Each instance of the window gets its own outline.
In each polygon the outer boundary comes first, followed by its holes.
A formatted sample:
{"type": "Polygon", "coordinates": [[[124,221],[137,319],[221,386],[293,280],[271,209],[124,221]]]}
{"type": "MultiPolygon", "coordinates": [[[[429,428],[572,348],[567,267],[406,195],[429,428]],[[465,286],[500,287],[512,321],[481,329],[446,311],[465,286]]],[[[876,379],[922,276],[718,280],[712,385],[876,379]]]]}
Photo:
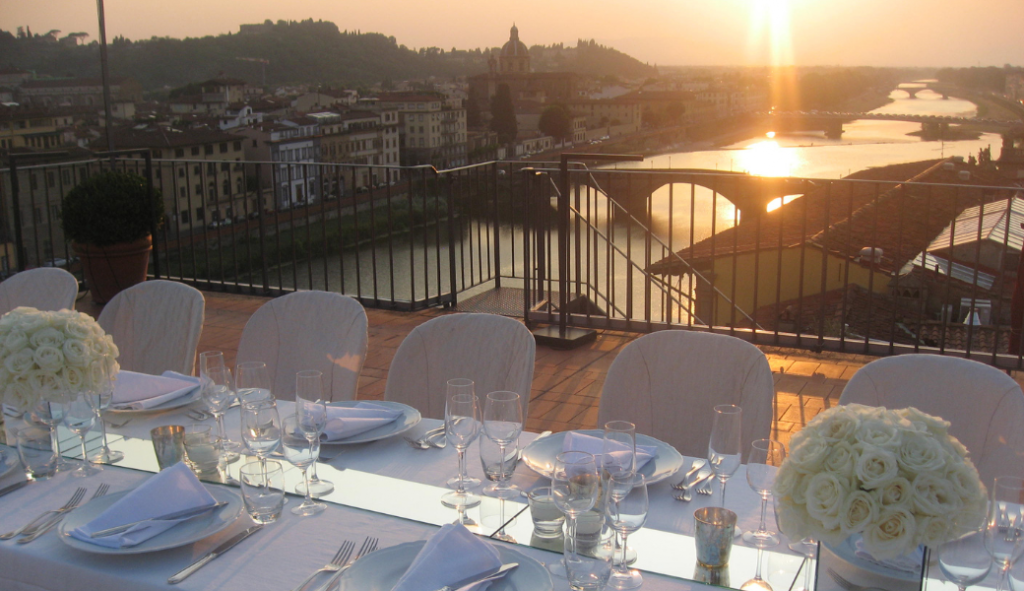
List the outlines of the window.
{"type": "Polygon", "coordinates": [[[202,207],[197,207],[196,209],[195,218],[197,222],[203,222],[205,218],[204,217],[204,208],[202,207]]]}
{"type": "Polygon", "coordinates": [[[184,157],[184,149],[179,148],[175,150],[175,156],[176,158],[180,158],[184,157]]]}
{"type": "Polygon", "coordinates": [[[219,149],[220,153],[227,153],[228,151],[228,145],[225,141],[224,143],[219,144],[219,149]]]}
{"type": "Polygon", "coordinates": [[[216,174],[217,169],[216,164],[217,163],[210,162],[207,166],[207,173],[213,175],[211,174],[216,174]]]}
{"type": "Polygon", "coordinates": [[[180,225],[187,225],[190,223],[189,212],[188,210],[181,210],[179,218],[180,218],[180,225]]]}
{"type": "Polygon", "coordinates": [[[201,168],[199,164],[195,164],[193,168],[193,171],[194,175],[199,176],[201,173],[201,168]]]}
{"type": "Polygon", "coordinates": [[[257,139],[253,139],[252,142],[252,147],[254,147],[254,148],[258,146],[258,141],[257,139]]]}
{"type": "Polygon", "coordinates": [[[221,171],[226,171],[224,172],[230,171],[230,164],[225,162],[226,163],[221,163],[220,168],[221,171]]]}
{"type": "Polygon", "coordinates": [[[181,178],[185,177],[185,169],[184,167],[180,167],[178,170],[178,177],[181,178]]]}
{"type": "Polygon", "coordinates": [[[70,175],[68,170],[63,170],[62,173],[62,183],[65,185],[70,185],[71,183],[71,175],[70,175]]]}
{"type": "Polygon", "coordinates": [[[53,171],[47,171],[47,184],[49,188],[54,188],[56,185],[56,176],[53,171]]]}
{"type": "Polygon", "coordinates": [[[212,155],[213,153],[213,144],[204,146],[204,154],[207,155],[212,155]]]}
{"type": "Polygon", "coordinates": [[[236,141],[234,142],[233,143],[233,150],[238,151],[242,150],[242,148],[241,141],[236,141]]]}
{"type": "Polygon", "coordinates": [[[231,191],[231,187],[230,180],[226,178],[223,182],[223,194],[226,195],[230,195],[231,191]]]}
{"type": "Polygon", "coordinates": [[[33,221],[36,226],[42,223],[42,213],[40,207],[34,207],[33,210],[33,221]]]}
{"type": "Polygon", "coordinates": [[[198,155],[199,155],[199,147],[197,146],[193,146],[191,149],[191,155],[195,156],[198,155]]]}
{"type": "Polygon", "coordinates": [[[197,184],[196,186],[195,184],[195,194],[198,195],[203,195],[203,189],[201,184],[197,184]]]}
{"type": "Polygon", "coordinates": [[[179,190],[179,197],[183,199],[187,197],[186,191],[186,187],[180,187],[179,190]]]}

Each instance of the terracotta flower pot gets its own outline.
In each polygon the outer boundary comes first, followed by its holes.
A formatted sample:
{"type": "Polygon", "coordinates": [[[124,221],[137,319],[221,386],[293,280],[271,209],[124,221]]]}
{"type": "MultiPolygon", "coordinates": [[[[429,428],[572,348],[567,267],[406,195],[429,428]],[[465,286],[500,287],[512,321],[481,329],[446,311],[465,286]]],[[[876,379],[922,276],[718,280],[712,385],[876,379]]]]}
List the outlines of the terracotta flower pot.
{"type": "Polygon", "coordinates": [[[93,301],[98,304],[104,304],[120,291],[146,280],[150,254],[152,247],[152,237],[148,236],[137,241],[101,247],[88,244],[72,243],[72,249],[81,260],[85,279],[91,291],[93,301]]]}

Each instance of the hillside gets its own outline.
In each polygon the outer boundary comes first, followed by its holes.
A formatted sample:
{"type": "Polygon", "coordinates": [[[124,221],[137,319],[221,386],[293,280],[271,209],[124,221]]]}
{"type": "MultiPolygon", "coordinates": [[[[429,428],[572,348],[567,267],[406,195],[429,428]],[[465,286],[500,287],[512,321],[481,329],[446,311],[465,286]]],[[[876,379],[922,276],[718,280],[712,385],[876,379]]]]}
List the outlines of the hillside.
{"type": "MultiPolygon", "coordinates": [[[[382,34],[340,30],[333,22],[310,21],[282,21],[249,27],[246,33],[183,39],[159,38],[135,41],[117,37],[109,44],[108,53],[112,77],[129,76],[139,81],[147,91],[170,88],[218,76],[236,77],[259,84],[262,75],[261,64],[237,58],[259,58],[267,60],[266,79],[268,85],[317,84],[350,86],[371,85],[387,80],[436,77],[447,78],[486,72],[487,52],[479,50],[446,50],[426,47],[415,51],[382,34]]],[[[99,76],[99,48],[96,42],[81,46],[66,46],[39,35],[27,38],[17,38],[9,32],[0,31],[0,65],[11,65],[34,71],[41,76],[99,76]]],[[[644,76],[651,67],[613,49],[581,41],[577,48],[567,49],[555,69],[540,63],[538,70],[554,69],[569,70],[588,75],[644,76]]]]}

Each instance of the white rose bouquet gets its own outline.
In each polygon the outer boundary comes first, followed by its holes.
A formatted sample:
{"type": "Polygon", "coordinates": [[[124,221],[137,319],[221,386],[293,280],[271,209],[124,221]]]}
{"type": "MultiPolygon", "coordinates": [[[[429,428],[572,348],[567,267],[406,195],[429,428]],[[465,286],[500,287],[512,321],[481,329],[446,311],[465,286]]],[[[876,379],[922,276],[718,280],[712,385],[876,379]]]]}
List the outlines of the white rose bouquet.
{"type": "Polygon", "coordinates": [[[46,312],[27,307],[19,307],[0,317],[0,401],[20,412],[26,412],[40,401],[65,402],[76,394],[93,388],[97,379],[114,376],[119,369],[116,359],[119,353],[111,337],[88,315],[70,310],[46,312]]]}
{"type": "Polygon", "coordinates": [[[957,536],[956,524],[962,519],[982,520],[986,510],[986,492],[965,447],[948,432],[949,423],[911,408],[896,410],[852,404],[823,411],[792,438],[790,453],[779,470],[774,487],[780,526],[791,539],[811,538],[837,544],[852,534],[863,534],[864,549],[880,560],[905,554],[921,544],[934,547],[957,536]]]}

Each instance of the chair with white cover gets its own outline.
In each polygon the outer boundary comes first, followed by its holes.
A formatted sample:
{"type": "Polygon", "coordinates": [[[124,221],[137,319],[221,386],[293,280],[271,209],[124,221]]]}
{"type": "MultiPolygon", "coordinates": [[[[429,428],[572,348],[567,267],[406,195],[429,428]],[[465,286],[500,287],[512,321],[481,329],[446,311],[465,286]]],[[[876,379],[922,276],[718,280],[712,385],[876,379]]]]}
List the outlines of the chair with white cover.
{"type": "Polygon", "coordinates": [[[295,400],[296,373],[303,370],[318,370],[322,372],[325,396],[334,401],[355,399],[359,376],[366,357],[368,335],[366,314],[362,305],[353,298],[336,293],[321,291],[300,291],[270,300],[254,313],[244,327],[237,355],[237,362],[261,361],[266,363],[273,394],[278,399],[295,400]]]}
{"type": "Polygon", "coordinates": [[[0,316],[20,306],[26,306],[45,311],[54,311],[74,308],[78,293],[78,280],[70,273],[57,267],[41,267],[17,273],[0,283],[0,316]]]}
{"type": "Polygon", "coordinates": [[[490,392],[503,390],[517,392],[521,398],[524,420],[527,416],[532,385],[536,345],[532,334],[520,321],[494,314],[461,313],[439,316],[413,329],[400,345],[389,368],[384,399],[416,407],[425,418],[443,419],[445,415],[447,381],[454,378],[467,378],[475,381],[475,392],[481,401],[490,392]]]}
{"type": "Polygon", "coordinates": [[[839,399],[840,404],[858,404],[896,409],[914,407],[925,413],[943,418],[951,423],[949,432],[966,446],[984,484],[989,487],[997,475],[1024,475],[1024,394],[1018,384],[1002,371],[981,363],[961,358],[924,354],[906,354],[875,360],[859,369],[848,382],[839,399]]]}
{"type": "Polygon", "coordinates": [[[742,407],[742,448],[744,459],[753,440],[770,437],[774,388],[771,370],[764,354],[753,345],[734,337],[693,331],[667,330],[649,334],[636,339],[621,350],[608,370],[602,391],[598,414],[598,428],[613,420],[626,420],[636,424],[636,432],[654,437],[673,446],[682,454],[695,457],[706,457],[711,434],[713,410],[716,405],[731,404],[742,407]]]}
{"type": "Polygon", "coordinates": [[[151,280],[137,284],[119,292],[106,304],[98,318],[99,325],[112,337],[120,352],[118,362],[123,369],[146,374],[159,375],[168,370],[192,376],[199,341],[204,321],[205,301],[201,291],[181,283],[162,280],[151,280]]]}

